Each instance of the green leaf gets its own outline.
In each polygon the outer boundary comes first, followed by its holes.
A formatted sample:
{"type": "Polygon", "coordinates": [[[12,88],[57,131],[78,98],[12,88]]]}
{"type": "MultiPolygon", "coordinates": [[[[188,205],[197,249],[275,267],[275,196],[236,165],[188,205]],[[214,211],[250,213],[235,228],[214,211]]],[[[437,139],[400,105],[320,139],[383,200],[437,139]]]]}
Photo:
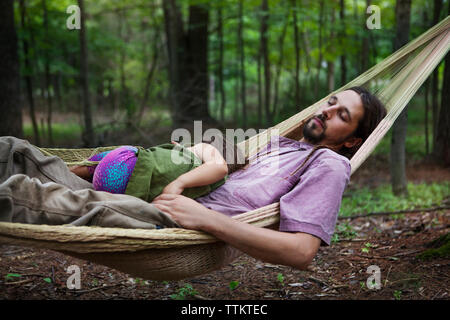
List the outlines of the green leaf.
{"type": "Polygon", "coordinates": [[[52,280],[49,278],[44,278],[43,280],[48,283],[52,283],[52,280]]]}
{"type": "Polygon", "coordinates": [[[10,273],[5,276],[6,281],[9,281],[13,279],[13,278],[17,278],[22,276],[21,275],[16,273],[10,273]]]}
{"type": "Polygon", "coordinates": [[[232,281],[229,283],[229,287],[231,291],[235,290],[238,286],[239,285],[239,281],[232,281]]]}

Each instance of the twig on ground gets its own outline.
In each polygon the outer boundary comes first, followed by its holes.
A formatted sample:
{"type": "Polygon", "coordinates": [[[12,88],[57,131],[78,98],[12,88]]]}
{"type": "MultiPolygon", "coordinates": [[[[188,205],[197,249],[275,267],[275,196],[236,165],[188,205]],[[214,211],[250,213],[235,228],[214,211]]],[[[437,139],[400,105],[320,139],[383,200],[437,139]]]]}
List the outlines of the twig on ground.
{"type": "Polygon", "coordinates": [[[7,282],[3,283],[6,285],[11,285],[22,284],[27,283],[33,281],[32,279],[24,279],[26,280],[22,280],[14,282],[7,282]]]}
{"type": "Polygon", "coordinates": [[[75,291],[71,290],[68,292],[72,292],[77,295],[82,294],[99,290],[103,289],[107,289],[123,284],[123,282],[122,281],[115,284],[102,286],[100,287],[96,287],[91,289],[83,290],[77,290],[75,291]]]}

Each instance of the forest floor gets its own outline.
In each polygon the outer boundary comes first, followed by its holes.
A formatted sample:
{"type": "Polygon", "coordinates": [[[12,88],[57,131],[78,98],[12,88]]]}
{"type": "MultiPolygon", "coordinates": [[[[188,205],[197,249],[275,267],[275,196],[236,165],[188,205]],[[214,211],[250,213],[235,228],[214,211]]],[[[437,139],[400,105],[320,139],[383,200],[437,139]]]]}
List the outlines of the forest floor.
{"type": "MultiPolygon", "coordinates": [[[[14,300],[19,299],[155,299],[163,300],[178,299],[212,299],[216,300],[241,299],[387,299],[391,300],[422,299],[430,300],[439,299],[450,300],[450,258],[435,258],[425,261],[418,258],[432,240],[450,231],[450,209],[420,212],[394,216],[374,216],[345,220],[358,235],[352,239],[342,239],[328,247],[321,247],[308,271],[301,271],[288,267],[265,263],[244,255],[222,269],[208,274],[180,281],[146,281],[103,266],[76,259],[53,251],[6,245],[0,246],[0,299],[14,300]],[[68,274],[65,269],[71,265],[78,265],[81,270],[81,289],[67,289],[68,274]],[[370,265],[380,269],[380,289],[370,289],[367,280],[371,275],[367,271],[370,265]]],[[[369,159],[352,178],[352,184],[371,185],[386,182],[389,176],[384,165],[375,159],[369,159]]],[[[450,181],[449,169],[426,164],[417,164],[407,168],[408,181],[417,182],[450,181]]]]}

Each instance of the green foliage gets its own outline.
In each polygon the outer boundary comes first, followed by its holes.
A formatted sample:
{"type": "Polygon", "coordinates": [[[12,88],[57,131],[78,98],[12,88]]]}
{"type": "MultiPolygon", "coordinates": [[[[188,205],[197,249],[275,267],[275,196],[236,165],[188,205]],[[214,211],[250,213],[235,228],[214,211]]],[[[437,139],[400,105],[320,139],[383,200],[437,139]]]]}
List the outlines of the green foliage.
{"type": "Polygon", "coordinates": [[[362,187],[349,191],[352,197],[343,197],[340,213],[341,216],[348,216],[371,212],[387,212],[418,208],[428,208],[434,205],[440,205],[443,199],[450,194],[450,182],[443,182],[441,183],[430,183],[432,184],[422,183],[418,184],[408,183],[409,197],[397,197],[392,193],[390,184],[385,184],[373,189],[366,187],[362,187]]]}
{"type": "Polygon", "coordinates": [[[46,277],[48,278],[43,278],[44,281],[48,283],[52,283],[52,282],[51,278],[50,278],[46,277]]]}
{"type": "Polygon", "coordinates": [[[277,279],[282,286],[286,285],[284,283],[284,279],[285,279],[283,274],[282,273],[278,273],[277,275],[277,279]]]}
{"type": "Polygon", "coordinates": [[[370,252],[370,248],[373,248],[373,245],[372,244],[368,242],[369,243],[365,243],[363,248],[361,248],[361,252],[365,253],[369,253],[370,252]]]}
{"type": "Polygon", "coordinates": [[[400,290],[395,290],[393,294],[396,301],[397,300],[401,300],[402,296],[402,291],[400,290]]]}
{"type": "Polygon", "coordinates": [[[20,278],[21,276],[20,274],[14,273],[9,273],[5,276],[5,280],[7,281],[11,281],[15,278],[20,278]]]}
{"type": "Polygon", "coordinates": [[[349,223],[345,222],[343,223],[339,223],[336,225],[335,232],[332,237],[331,243],[336,243],[338,242],[342,239],[352,239],[356,237],[357,233],[349,223]]]}
{"type": "Polygon", "coordinates": [[[177,293],[175,294],[170,295],[170,298],[174,300],[184,300],[198,294],[198,292],[193,288],[191,284],[185,284],[185,286],[181,288],[179,288],[177,293]]]}
{"type": "Polygon", "coordinates": [[[239,285],[239,281],[231,281],[229,284],[229,289],[232,291],[236,289],[239,285]]]}
{"type": "Polygon", "coordinates": [[[431,242],[429,245],[432,248],[425,251],[418,255],[418,258],[422,260],[430,260],[436,258],[449,258],[450,256],[450,233],[448,233],[431,242]]]}

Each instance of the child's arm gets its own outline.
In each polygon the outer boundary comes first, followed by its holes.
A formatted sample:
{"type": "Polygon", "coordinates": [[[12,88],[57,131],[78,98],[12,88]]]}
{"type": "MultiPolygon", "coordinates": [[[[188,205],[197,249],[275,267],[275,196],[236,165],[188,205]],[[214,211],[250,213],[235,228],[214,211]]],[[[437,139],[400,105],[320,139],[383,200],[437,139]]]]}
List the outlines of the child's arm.
{"type": "Polygon", "coordinates": [[[181,175],[163,189],[162,193],[170,193],[181,194],[185,188],[201,186],[207,185],[218,181],[226,176],[228,172],[228,167],[225,160],[216,148],[209,144],[203,143],[199,143],[192,147],[191,151],[193,152],[202,160],[203,164],[188,172],[181,175]]]}

